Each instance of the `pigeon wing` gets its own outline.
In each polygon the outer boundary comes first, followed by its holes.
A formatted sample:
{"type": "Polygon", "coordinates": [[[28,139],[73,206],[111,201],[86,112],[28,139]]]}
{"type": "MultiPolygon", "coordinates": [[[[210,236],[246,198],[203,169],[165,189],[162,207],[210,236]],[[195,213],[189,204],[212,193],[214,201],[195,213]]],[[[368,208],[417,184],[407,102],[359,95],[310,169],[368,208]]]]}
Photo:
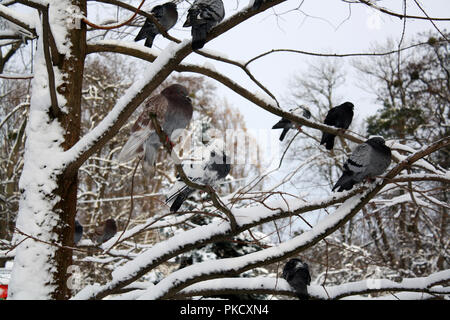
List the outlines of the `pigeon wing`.
{"type": "Polygon", "coordinates": [[[362,173],[366,172],[368,167],[370,163],[372,152],[372,147],[365,143],[364,143],[357,146],[345,164],[347,168],[351,171],[355,173],[362,173]]]}
{"type": "Polygon", "coordinates": [[[385,154],[377,150],[376,151],[374,150],[369,168],[369,174],[372,176],[381,175],[387,168],[390,164],[391,160],[391,154],[390,152],[385,154]]]}
{"type": "Polygon", "coordinates": [[[327,114],[325,119],[324,122],[325,124],[334,126],[336,123],[339,117],[339,111],[336,107],[332,107],[327,114]]]}
{"type": "Polygon", "coordinates": [[[156,5],[151,11],[151,12],[159,22],[162,17],[163,17],[164,11],[164,7],[161,5],[156,5]]]}
{"type": "Polygon", "coordinates": [[[142,112],[134,124],[131,130],[131,136],[123,147],[118,157],[118,162],[124,162],[133,158],[137,155],[143,152],[143,146],[154,130],[153,122],[151,120],[150,114],[155,114],[160,125],[163,125],[168,103],[167,99],[162,95],[156,95],[147,101],[142,112]]]}

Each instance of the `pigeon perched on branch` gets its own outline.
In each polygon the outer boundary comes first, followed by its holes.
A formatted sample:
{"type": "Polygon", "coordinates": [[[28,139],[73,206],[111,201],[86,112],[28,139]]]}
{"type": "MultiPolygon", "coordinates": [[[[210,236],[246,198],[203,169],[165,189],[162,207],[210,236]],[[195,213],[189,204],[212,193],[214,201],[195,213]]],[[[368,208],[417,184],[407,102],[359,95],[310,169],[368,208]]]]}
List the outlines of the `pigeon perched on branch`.
{"type": "MultiPolygon", "coordinates": [[[[348,129],[352,121],[353,115],[353,111],[354,105],[350,102],[346,102],[330,109],[324,121],[325,124],[339,128],[348,129]]],[[[335,135],[325,132],[323,132],[322,138],[320,144],[325,144],[327,150],[332,150],[334,146],[335,135]]]]}
{"type": "Polygon", "coordinates": [[[172,137],[172,134],[181,133],[176,129],[185,129],[189,124],[191,120],[193,111],[193,107],[186,88],[179,84],[173,84],[164,89],[161,93],[148,99],[141,114],[131,129],[131,135],[119,154],[118,161],[121,162],[127,161],[139,155],[144,155],[143,167],[147,170],[154,167],[158,148],[161,146],[160,139],[154,128],[150,114],[155,114],[160,125],[168,137],[172,137]]]}
{"type": "Polygon", "coordinates": [[[81,239],[83,234],[83,226],[80,224],[78,220],[75,220],[74,240],[74,243],[76,246],[81,239]]]}
{"type": "Polygon", "coordinates": [[[386,146],[383,138],[379,137],[374,137],[369,139],[365,142],[357,146],[349,158],[344,165],[344,172],[333,188],[333,191],[338,188],[338,192],[352,189],[353,185],[362,181],[367,178],[372,178],[383,173],[387,168],[391,161],[391,152],[390,148],[386,146]]]}
{"type": "MultiPolygon", "coordinates": [[[[203,146],[194,154],[194,158],[198,158],[200,159],[189,160],[182,164],[183,171],[189,179],[191,181],[198,184],[211,186],[215,184],[226,177],[231,170],[231,166],[224,150],[225,146],[223,141],[219,139],[214,139],[209,142],[207,146],[203,146]]],[[[171,203],[170,212],[177,212],[183,203],[195,190],[185,184],[182,180],[178,180],[170,190],[166,198],[166,202],[167,204],[171,203]]]]}
{"type": "MultiPolygon", "coordinates": [[[[281,140],[282,142],[289,129],[297,127],[298,130],[301,130],[301,126],[297,126],[289,120],[285,118],[283,118],[273,126],[272,129],[283,129],[283,130],[279,138],[280,142],[281,140]]],[[[307,119],[308,119],[312,116],[311,115],[310,111],[306,108],[302,106],[301,106],[294,109],[290,109],[289,112],[293,112],[295,113],[299,111],[303,111],[302,116],[307,119]]]]}
{"type": "Polygon", "coordinates": [[[195,0],[193,4],[188,11],[187,19],[183,26],[184,27],[192,27],[191,31],[192,37],[192,50],[202,49],[205,44],[207,35],[211,29],[221,21],[222,21],[225,15],[224,6],[222,0],[195,0]]]}
{"type": "Polygon", "coordinates": [[[282,277],[283,277],[295,291],[298,298],[302,300],[306,300],[310,298],[307,292],[307,285],[310,285],[311,279],[308,265],[297,258],[293,258],[286,263],[283,269],[282,277]]]}
{"type": "Polygon", "coordinates": [[[95,229],[95,233],[94,237],[96,242],[99,244],[101,244],[107,241],[113,237],[117,232],[117,225],[114,219],[111,218],[106,220],[103,224],[95,229]]]}
{"type": "MultiPolygon", "coordinates": [[[[161,5],[155,6],[151,11],[155,18],[163,28],[167,31],[173,27],[176,23],[178,18],[178,14],[176,4],[172,2],[168,2],[161,5]]],[[[156,25],[151,19],[147,18],[143,26],[137,35],[134,41],[139,41],[146,38],[145,46],[151,48],[155,37],[161,32],[156,25]]]]}
{"type": "Polygon", "coordinates": [[[264,1],[265,0],[254,0],[252,8],[254,10],[259,10],[264,1]]]}

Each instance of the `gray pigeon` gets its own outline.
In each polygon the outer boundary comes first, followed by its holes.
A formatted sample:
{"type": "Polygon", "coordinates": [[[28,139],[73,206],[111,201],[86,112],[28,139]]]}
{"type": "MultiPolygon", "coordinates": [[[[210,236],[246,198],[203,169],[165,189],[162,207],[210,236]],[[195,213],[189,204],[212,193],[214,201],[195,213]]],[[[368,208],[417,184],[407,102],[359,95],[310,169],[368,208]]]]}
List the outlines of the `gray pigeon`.
{"type": "MultiPolygon", "coordinates": [[[[161,5],[155,6],[151,11],[151,12],[164,29],[167,31],[173,27],[176,23],[178,18],[178,14],[176,4],[172,2],[168,2],[161,5]]],[[[146,38],[145,46],[151,48],[153,43],[154,39],[160,32],[158,28],[151,20],[152,19],[147,18],[143,26],[137,35],[134,41],[138,41],[146,38]]]]}
{"type": "Polygon", "coordinates": [[[117,225],[114,219],[111,218],[106,220],[103,224],[95,229],[94,240],[99,244],[101,244],[107,241],[113,237],[117,232],[117,225]]]}
{"type": "Polygon", "coordinates": [[[264,2],[264,0],[254,0],[252,8],[254,10],[259,10],[261,6],[264,2]]]}
{"type": "MultiPolygon", "coordinates": [[[[348,129],[352,121],[353,115],[353,111],[354,105],[350,102],[346,102],[338,106],[331,108],[328,113],[324,121],[325,124],[339,128],[348,129]]],[[[334,146],[335,135],[325,132],[323,132],[322,138],[320,144],[325,144],[327,150],[332,150],[334,146]]]]}
{"type": "MultiPolygon", "coordinates": [[[[193,155],[194,161],[186,161],[182,166],[185,173],[190,180],[196,183],[210,186],[225,178],[231,170],[231,166],[224,150],[225,146],[222,140],[218,139],[213,139],[207,145],[195,150],[196,154],[193,155]]],[[[178,180],[170,190],[166,198],[166,203],[171,203],[170,212],[177,212],[183,203],[196,190],[187,186],[182,180],[178,180]]]]}
{"type": "Polygon", "coordinates": [[[158,122],[168,137],[172,138],[172,134],[179,133],[177,129],[185,129],[191,121],[193,111],[193,107],[186,88],[179,84],[173,84],[164,89],[161,93],[148,99],[141,114],[131,129],[131,135],[129,139],[123,147],[118,157],[119,162],[127,161],[139,155],[144,155],[143,168],[147,170],[154,167],[158,149],[161,145],[159,137],[155,131],[150,117],[150,113],[156,114],[158,122]]]}
{"type": "Polygon", "coordinates": [[[222,21],[225,15],[224,6],[222,0],[195,0],[193,4],[188,11],[187,19],[183,26],[184,27],[192,27],[191,31],[192,37],[192,50],[202,49],[205,44],[207,35],[211,29],[221,21],[222,21]]]}
{"type": "MultiPolygon", "coordinates": [[[[285,118],[283,118],[273,126],[272,129],[283,129],[283,130],[279,138],[280,141],[282,141],[289,130],[296,127],[296,125],[289,120],[285,118]]],[[[307,119],[308,119],[312,116],[311,115],[310,111],[306,108],[302,106],[301,106],[294,109],[290,109],[289,112],[293,112],[295,113],[301,110],[303,111],[302,116],[307,119]]],[[[297,126],[298,130],[302,130],[300,126],[297,126]]]]}
{"type": "Polygon", "coordinates": [[[83,226],[80,224],[78,220],[75,220],[75,226],[74,239],[74,243],[76,246],[81,239],[83,234],[83,226]]]}
{"type": "Polygon", "coordinates": [[[373,177],[382,174],[388,167],[391,161],[391,152],[390,148],[386,146],[383,138],[379,137],[374,137],[369,139],[365,142],[357,146],[349,158],[344,165],[344,172],[333,188],[333,192],[338,187],[338,192],[342,192],[344,190],[351,190],[354,184],[362,182],[364,179],[373,177]]]}
{"type": "Polygon", "coordinates": [[[310,298],[307,291],[307,287],[310,283],[311,279],[308,265],[297,258],[293,258],[286,263],[283,269],[282,276],[296,292],[298,298],[302,300],[306,300],[310,298]]]}

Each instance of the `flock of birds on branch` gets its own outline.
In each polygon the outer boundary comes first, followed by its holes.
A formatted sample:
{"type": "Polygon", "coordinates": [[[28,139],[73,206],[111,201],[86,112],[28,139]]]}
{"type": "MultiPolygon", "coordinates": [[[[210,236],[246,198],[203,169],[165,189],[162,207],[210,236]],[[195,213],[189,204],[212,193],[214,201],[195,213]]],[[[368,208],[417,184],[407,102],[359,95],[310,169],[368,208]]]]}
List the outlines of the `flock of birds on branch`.
{"type": "MultiPolygon", "coordinates": [[[[118,157],[119,162],[129,161],[137,157],[142,157],[145,171],[154,168],[158,150],[162,144],[152,120],[154,114],[166,137],[171,137],[176,130],[187,128],[192,118],[193,108],[187,88],[179,84],[174,84],[165,88],[161,93],[150,98],[145,102],[144,109],[131,129],[131,134],[118,157]]],[[[352,189],[355,184],[372,179],[385,171],[391,162],[391,151],[382,137],[373,137],[356,147],[344,164],[342,175],[332,189],[339,192],[352,189]]],[[[214,138],[203,147],[200,153],[202,158],[200,162],[186,162],[181,165],[186,177],[192,182],[210,187],[226,177],[231,169],[223,141],[214,138]]],[[[209,30],[223,20],[225,13],[222,0],[196,0],[189,9],[186,21],[182,27],[191,27],[193,51],[204,47],[209,30]]],[[[295,257],[287,262],[283,270],[283,277],[294,289],[299,299],[308,299],[307,288],[311,280],[308,265],[295,257]]],[[[346,102],[329,110],[324,120],[324,124],[343,130],[348,129],[352,121],[354,104],[346,102]]],[[[179,179],[168,193],[166,200],[171,212],[177,212],[184,202],[196,190],[179,179]]],[[[166,31],[174,26],[178,18],[177,8],[173,1],[152,8],[151,12],[158,22],[166,31]]],[[[145,46],[151,47],[156,36],[161,31],[148,17],[134,41],[145,40],[145,46]]],[[[109,219],[95,231],[95,240],[99,245],[112,238],[117,233],[117,226],[114,219],[109,219]]],[[[300,127],[284,117],[271,128],[282,130],[279,140],[283,141],[288,131],[295,128],[301,131],[300,127]]],[[[328,150],[333,150],[336,135],[323,131],[320,144],[328,150]]],[[[301,106],[288,111],[309,120],[311,111],[301,106]]],[[[82,239],[83,226],[76,220],[75,231],[75,245],[82,239]]],[[[254,0],[252,9],[259,10],[264,0],[254,0]]]]}

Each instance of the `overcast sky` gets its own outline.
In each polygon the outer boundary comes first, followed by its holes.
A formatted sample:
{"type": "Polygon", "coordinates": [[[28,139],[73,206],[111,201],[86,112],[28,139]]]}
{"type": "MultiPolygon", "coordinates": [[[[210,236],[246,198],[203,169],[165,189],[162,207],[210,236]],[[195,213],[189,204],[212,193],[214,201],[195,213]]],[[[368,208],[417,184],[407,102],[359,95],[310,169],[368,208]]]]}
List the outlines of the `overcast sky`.
{"type": "MultiPolygon", "coordinates": [[[[293,49],[321,53],[346,53],[369,52],[376,43],[384,44],[388,38],[400,40],[405,22],[398,18],[381,13],[362,4],[349,4],[340,0],[290,0],[285,3],[278,5],[259,14],[206,44],[204,48],[231,59],[244,62],[264,52],[274,49],[293,49]]],[[[313,57],[294,53],[275,53],[258,60],[250,65],[250,69],[257,79],[270,90],[280,102],[289,95],[289,82],[293,75],[300,75],[307,70],[308,64],[318,59],[330,59],[313,57]]],[[[279,118],[256,106],[215,81],[211,80],[218,86],[220,98],[225,98],[244,115],[248,128],[256,130],[265,129],[273,133],[271,143],[278,142],[279,131],[269,130],[279,118]]],[[[374,96],[359,88],[354,73],[350,65],[350,58],[340,58],[340,63],[344,64],[347,74],[345,85],[336,93],[344,100],[336,102],[352,101],[355,106],[355,119],[361,120],[375,112],[378,107],[375,103],[374,96]]],[[[184,61],[201,64],[208,63],[238,83],[257,92],[263,92],[238,68],[208,59],[193,53],[184,61]]],[[[450,17],[450,0],[418,0],[429,16],[436,17],[450,17]]],[[[406,19],[404,42],[411,41],[418,32],[436,30],[428,20],[406,19]]],[[[179,21],[169,33],[180,39],[191,38],[190,29],[182,27],[189,4],[185,1],[178,5],[179,21]]],[[[226,18],[247,5],[252,0],[224,0],[226,18]]],[[[403,12],[403,0],[391,0],[387,1],[377,1],[378,5],[399,13],[403,12]]],[[[89,10],[89,17],[97,21],[114,18],[116,11],[103,10],[97,11],[89,10]]],[[[407,15],[424,16],[413,0],[407,0],[407,15]]],[[[154,49],[164,49],[169,41],[158,35],[154,43],[154,49]]],[[[168,0],[147,1],[142,9],[148,10],[168,0]]],[[[439,28],[449,30],[450,22],[435,22],[439,28]]],[[[122,17],[129,16],[130,11],[122,10],[122,17]]],[[[136,63],[143,66],[149,62],[137,60],[136,63]]],[[[134,37],[139,29],[129,29],[134,37]]],[[[140,0],[130,1],[137,7],[140,0]]],[[[292,105],[281,105],[285,109],[290,109],[292,105]]],[[[112,6],[101,6],[106,9],[112,6]]],[[[263,137],[266,143],[268,138],[263,137]]]]}
{"type": "MultiPolygon", "coordinates": [[[[375,43],[383,44],[389,38],[400,40],[403,28],[403,20],[383,14],[362,4],[351,5],[340,0],[290,0],[258,15],[206,44],[205,49],[212,50],[239,61],[245,61],[263,52],[278,48],[299,50],[322,53],[343,53],[368,52],[375,43]]],[[[267,56],[251,64],[250,69],[257,79],[265,85],[280,101],[288,95],[289,81],[294,74],[300,75],[308,68],[308,63],[320,58],[291,53],[275,53],[267,56]]],[[[268,128],[277,120],[275,116],[259,108],[218,83],[220,95],[228,100],[243,113],[249,128],[268,128]]],[[[357,82],[349,65],[346,83],[338,93],[344,99],[355,103],[355,113],[360,120],[375,112],[377,107],[374,102],[374,97],[356,86],[357,82]]],[[[201,63],[208,61],[217,69],[239,83],[255,90],[260,90],[237,68],[206,59],[193,53],[185,61],[201,63]]],[[[421,0],[420,3],[431,17],[450,17],[450,0],[421,0]]],[[[408,19],[406,22],[405,41],[411,40],[418,32],[435,30],[430,21],[408,19]]],[[[185,2],[179,6],[180,19],[170,33],[181,39],[190,37],[190,28],[182,28],[188,4],[185,2]]],[[[250,0],[225,0],[226,18],[248,4],[250,0]]],[[[391,0],[387,1],[377,1],[378,5],[399,13],[403,12],[403,0],[391,0]]],[[[412,0],[407,0],[407,15],[424,15],[412,0]]],[[[160,36],[155,41],[154,47],[163,49],[168,42],[160,36]]],[[[148,10],[164,1],[146,1],[143,8],[148,10]]],[[[449,29],[450,22],[435,22],[440,29],[449,29]]],[[[350,63],[350,58],[341,58],[342,64],[350,63]]],[[[131,1],[137,6],[141,1],[131,1]]],[[[292,106],[281,106],[288,109],[292,106]]]]}

